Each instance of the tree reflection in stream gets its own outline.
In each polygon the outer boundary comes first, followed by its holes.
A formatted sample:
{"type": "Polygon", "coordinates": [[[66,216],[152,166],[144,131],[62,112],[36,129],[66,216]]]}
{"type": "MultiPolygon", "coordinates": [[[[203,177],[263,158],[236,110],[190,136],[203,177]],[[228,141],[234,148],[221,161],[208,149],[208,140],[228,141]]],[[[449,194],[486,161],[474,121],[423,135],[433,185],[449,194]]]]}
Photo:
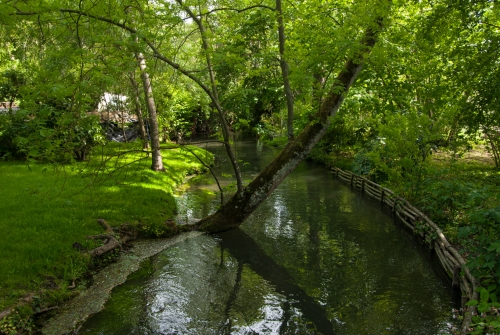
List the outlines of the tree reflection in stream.
{"type": "MultiPolygon", "coordinates": [[[[80,332],[87,334],[411,334],[439,334],[447,332],[447,323],[452,323],[451,308],[456,307],[451,297],[451,288],[435,274],[424,250],[373,203],[363,198],[332,178],[324,168],[305,163],[297,168],[274,193],[247,221],[242,228],[212,236],[201,236],[185,241],[166,250],[149,261],[123,285],[115,289],[104,311],[94,316],[85,323],[80,332]]],[[[202,217],[218,203],[211,187],[193,182],[187,193],[180,198],[180,208],[188,208],[193,217],[202,217]]],[[[246,174],[254,174],[273,153],[251,142],[239,142],[239,159],[248,162],[246,174]]],[[[221,165],[220,174],[226,172],[221,165]]]]}

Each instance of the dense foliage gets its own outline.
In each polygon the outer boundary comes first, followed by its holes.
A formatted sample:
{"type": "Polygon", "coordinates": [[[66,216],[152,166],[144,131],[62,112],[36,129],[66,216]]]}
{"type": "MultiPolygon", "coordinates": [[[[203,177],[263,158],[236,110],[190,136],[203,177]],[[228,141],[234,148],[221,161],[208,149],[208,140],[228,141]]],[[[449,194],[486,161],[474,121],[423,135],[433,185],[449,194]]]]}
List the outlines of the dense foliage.
{"type": "MultiPolygon", "coordinates": [[[[372,21],[377,15],[386,17],[377,43],[364,63],[364,68],[322,141],[311,154],[313,158],[352,170],[389,186],[424,210],[438,223],[469,258],[469,266],[483,282],[500,284],[499,244],[500,240],[500,209],[498,169],[500,165],[500,8],[497,0],[452,0],[393,1],[389,11],[387,1],[378,0],[368,1],[287,1],[278,18],[276,1],[191,0],[183,1],[50,1],[26,2],[14,0],[0,3],[0,102],[4,103],[0,121],[0,157],[64,163],[87,159],[92,149],[106,141],[101,125],[106,113],[98,107],[105,92],[127,96],[125,105],[111,112],[121,117],[121,126],[125,132],[124,114],[137,113],[148,129],[156,120],[162,141],[178,140],[201,133],[223,137],[225,125],[217,117],[218,112],[232,131],[250,131],[262,138],[275,138],[286,134],[287,116],[282,67],[287,63],[295,111],[292,130],[297,133],[317,117],[319,108],[327,93],[337,88],[334,78],[349,57],[357,57],[364,47],[360,41],[366,28],[378,30],[372,21]],[[142,95],[135,100],[130,82],[144,74],[138,67],[139,54],[146,58],[156,104],[157,119],[143,107],[146,100],[142,95]],[[461,172],[460,157],[477,144],[489,151],[493,164],[480,173],[472,169],[461,172]],[[282,20],[286,37],[284,51],[279,47],[278,19],[282,20]],[[435,156],[444,152],[451,163],[436,163],[435,156]]],[[[488,303],[496,303],[497,288],[488,292],[488,303]]]]}

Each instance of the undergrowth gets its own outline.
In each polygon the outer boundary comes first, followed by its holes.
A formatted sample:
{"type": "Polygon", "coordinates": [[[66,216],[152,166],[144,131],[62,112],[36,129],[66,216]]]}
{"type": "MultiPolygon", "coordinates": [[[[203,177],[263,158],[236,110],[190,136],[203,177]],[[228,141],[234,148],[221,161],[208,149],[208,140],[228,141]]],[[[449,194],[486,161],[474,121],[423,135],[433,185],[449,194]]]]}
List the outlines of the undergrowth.
{"type": "Polygon", "coordinates": [[[329,153],[324,150],[315,151],[310,157],[316,161],[361,175],[392,190],[397,194],[405,198],[420,209],[440,227],[449,241],[459,250],[472,274],[480,281],[480,299],[470,301],[469,305],[477,306],[479,312],[473,316],[471,334],[500,334],[500,328],[500,172],[489,158],[484,148],[477,145],[474,151],[460,157],[451,155],[444,152],[435,153],[419,164],[418,168],[405,168],[389,170],[377,165],[377,160],[372,159],[373,155],[371,149],[366,146],[356,152],[350,151],[329,153]]]}

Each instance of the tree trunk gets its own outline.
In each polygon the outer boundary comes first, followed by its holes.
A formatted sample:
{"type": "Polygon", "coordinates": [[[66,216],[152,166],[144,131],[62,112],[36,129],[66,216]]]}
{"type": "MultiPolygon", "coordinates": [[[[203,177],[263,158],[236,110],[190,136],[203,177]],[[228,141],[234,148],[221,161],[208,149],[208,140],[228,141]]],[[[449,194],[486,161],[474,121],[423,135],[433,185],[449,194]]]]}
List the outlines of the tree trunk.
{"type": "Polygon", "coordinates": [[[139,93],[139,88],[137,83],[134,77],[134,74],[130,74],[129,79],[130,79],[133,91],[134,103],[135,107],[135,111],[138,118],[140,134],[143,141],[143,149],[149,149],[149,144],[148,135],[145,129],[145,126],[141,108],[139,93]]]}
{"type": "Polygon", "coordinates": [[[146,105],[149,113],[151,142],[152,154],[152,164],[151,169],[154,171],[165,171],[163,164],[162,159],[160,148],[159,133],[155,102],[153,96],[152,88],[150,79],[148,74],[146,70],[146,64],[145,59],[142,53],[136,53],[136,58],[139,64],[144,89],[146,105]]]}
{"type": "Polygon", "coordinates": [[[290,142],[270,164],[244,189],[242,193],[238,192],[223,206],[213,214],[203,219],[197,223],[197,229],[212,232],[223,231],[238,227],[279,185],[311,151],[325,133],[333,117],[339,109],[350,88],[361,70],[363,58],[368,54],[375,43],[377,34],[381,27],[382,19],[376,19],[379,26],[376,30],[368,28],[362,41],[365,48],[364,53],[348,60],[343,69],[337,77],[332,88],[321,104],[318,118],[310,123],[294,140],[290,142]]]}
{"type": "MultiPolygon", "coordinates": [[[[238,194],[242,195],[243,189],[243,183],[239,166],[230,143],[230,138],[229,127],[225,116],[225,112],[222,107],[218,95],[218,91],[214,72],[211,60],[209,43],[206,30],[202,20],[202,16],[197,16],[180,0],[176,0],[177,2],[186,12],[197,25],[200,31],[200,35],[202,44],[202,48],[204,52],[211,85],[211,91],[204,89],[209,95],[216,110],[217,110],[220,120],[225,149],[231,163],[235,176],[238,194]]],[[[206,87],[203,85],[199,85],[203,87],[206,87]]]]}
{"type": "Polygon", "coordinates": [[[289,67],[286,61],[284,56],[285,52],[285,36],[283,20],[282,7],[281,0],[276,0],[276,8],[278,19],[279,50],[280,56],[280,63],[284,87],[285,96],[287,107],[288,114],[287,123],[287,132],[288,140],[292,141],[294,137],[293,125],[294,113],[294,109],[293,94],[290,86],[289,77],[289,67]]]}

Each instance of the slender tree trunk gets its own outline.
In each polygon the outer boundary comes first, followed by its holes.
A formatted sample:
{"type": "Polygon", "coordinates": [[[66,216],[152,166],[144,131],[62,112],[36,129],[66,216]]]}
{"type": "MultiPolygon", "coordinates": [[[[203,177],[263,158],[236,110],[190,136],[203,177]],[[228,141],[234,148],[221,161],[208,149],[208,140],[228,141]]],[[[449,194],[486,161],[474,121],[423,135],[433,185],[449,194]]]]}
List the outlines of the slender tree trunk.
{"type": "Polygon", "coordinates": [[[144,89],[146,105],[149,115],[151,137],[152,159],[152,164],[151,169],[154,171],[165,171],[163,164],[160,148],[159,133],[155,102],[153,96],[152,88],[150,79],[148,74],[146,70],[146,64],[145,59],[142,53],[136,53],[136,58],[139,64],[144,89]]]}
{"type": "Polygon", "coordinates": [[[128,140],[126,134],[125,125],[124,118],[125,120],[124,113],[122,110],[121,118],[121,122],[122,134],[124,138],[124,142],[127,143],[128,143],[128,140]]]}
{"type": "Polygon", "coordinates": [[[498,136],[495,132],[490,130],[485,127],[483,127],[483,131],[486,137],[490,144],[490,150],[494,160],[496,168],[500,167],[500,156],[499,149],[497,146],[498,136]]]}
{"type": "Polygon", "coordinates": [[[364,53],[355,58],[349,59],[335,81],[334,89],[330,91],[321,104],[318,118],[307,126],[294,140],[290,142],[270,164],[240,193],[235,194],[226,204],[213,214],[203,219],[196,224],[198,229],[211,232],[228,230],[239,226],[274,190],[286,177],[310,152],[326,132],[333,116],[337,113],[345,97],[361,70],[363,58],[368,54],[375,43],[377,34],[381,27],[382,19],[377,20],[379,26],[376,31],[368,27],[362,42],[365,47],[364,53]]]}
{"type": "Polygon", "coordinates": [[[283,20],[282,5],[281,0],[276,0],[276,7],[278,22],[279,49],[280,57],[280,63],[284,87],[284,91],[286,100],[288,114],[287,115],[287,132],[288,140],[292,141],[294,137],[293,125],[294,113],[294,100],[292,91],[290,86],[289,77],[289,68],[288,64],[285,59],[285,36],[283,20]]]}
{"type": "Polygon", "coordinates": [[[149,144],[148,135],[146,132],[144,121],[142,113],[139,92],[139,87],[134,77],[134,74],[130,74],[129,78],[132,86],[133,92],[135,111],[138,118],[140,134],[143,141],[143,149],[149,149],[149,144]]]}
{"type": "Polygon", "coordinates": [[[243,189],[243,184],[240,169],[235,155],[230,144],[230,136],[229,127],[226,120],[225,113],[220,103],[216,82],[215,75],[212,64],[210,54],[210,50],[205,27],[200,17],[196,16],[187,6],[185,6],[181,0],[176,0],[178,3],[198,26],[200,33],[202,44],[202,48],[204,52],[209,73],[211,86],[211,90],[210,97],[219,115],[219,119],[220,119],[225,149],[231,162],[236,179],[238,194],[242,195],[243,189]]]}

